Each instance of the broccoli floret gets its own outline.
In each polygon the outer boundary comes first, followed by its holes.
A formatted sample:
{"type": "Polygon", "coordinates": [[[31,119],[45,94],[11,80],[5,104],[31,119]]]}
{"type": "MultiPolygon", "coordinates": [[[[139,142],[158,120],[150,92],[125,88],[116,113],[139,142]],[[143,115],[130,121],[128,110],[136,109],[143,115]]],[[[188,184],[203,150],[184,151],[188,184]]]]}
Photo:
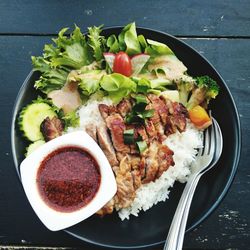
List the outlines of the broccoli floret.
{"type": "Polygon", "coordinates": [[[216,82],[211,78],[208,76],[202,76],[196,78],[196,87],[192,90],[192,94],[189,99],[187,105],[186,104],[187,109],[191,109],[197,105],[201,105],[205,107],[206,108],[212,98],[214,99],[218,94],[219,92],[219,87],[216,82]]]}
{"type": "Polygon", "coordinates": [[[185,106],[186,106],[188,101],[188,97],[190,96],[191,92],[194,88],[195,86],[194,82],[190,81],[189,81],[179,80],[181,81],[177,81],[176,84],[177,88],[179,92],[179,99],[181,103],[185,106]]]}

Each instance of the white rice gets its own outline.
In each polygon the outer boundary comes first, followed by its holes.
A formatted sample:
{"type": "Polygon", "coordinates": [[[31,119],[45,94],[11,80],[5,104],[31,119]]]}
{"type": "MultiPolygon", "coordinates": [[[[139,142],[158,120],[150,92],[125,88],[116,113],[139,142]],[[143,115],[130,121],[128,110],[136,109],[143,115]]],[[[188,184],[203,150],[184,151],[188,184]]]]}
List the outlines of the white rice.
{"type": "Polygon", "coordinates": [[[80,123],[79,127],[75,128],[69,127],[67,131],[68,132],[70,132],[78,130],[85,130],[86,127],[91,124],[98,126],[102,125],[104,122],[103,118],[102,118],[98,108],[98,105],[101,104],[111,105],[112,103],[112,101],[108,98],[102,98],[100,101],[96,99],[94,95],[91,96],[91,97],[86,104],[85,104],[78,110],[78,114],[80,118],[80,123]]]}
{"type": "MultiPolygon", "coordinates": [[[[182,133],[177,132],[169,136],[163,143],[165,144],[174,151],[174,159],[175,165],[171,167],[161,175],[161,177],[154,181],[143,185],[136,191],[136,197],[131,206],[117,211],[121,220],[128,219],[130,215],[138,216],[138,215],[141,210],[146,211],[154,205],[161,201],[164,201],[169,198],[169,189],[173,186],[175,181],[186,182],[190,174],[191,174],[190,165],[194,159],[196,154],[196,149],[202,146],[202,133],[198,130],[190,123],[188,123],[186,131],[182,133]]],[[[91,98],[87,103],[80,108],[78,112],[80,119],[80,126],[77,128],[69,128],[67,132],[84,129],[87,125],[92,124],[98,126],[104,122],[99,112],[98,105],[102,103],[109,105],[113,103],[109,98],[104,98],[99,102],[95,98],[91,98]]]]}

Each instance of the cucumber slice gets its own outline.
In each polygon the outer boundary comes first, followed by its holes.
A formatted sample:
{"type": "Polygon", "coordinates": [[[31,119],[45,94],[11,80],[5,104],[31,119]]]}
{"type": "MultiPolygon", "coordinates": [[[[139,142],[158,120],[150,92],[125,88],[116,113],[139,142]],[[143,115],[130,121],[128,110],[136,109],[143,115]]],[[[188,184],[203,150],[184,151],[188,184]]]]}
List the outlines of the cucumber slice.
{"type": "Polygon", "coordinates": [[[46,143],[45,142],[44,140],[39,140],[37,141],[32,143],[28,146],[26,150],[27,150],[26,154],[26,158],[28,156],[42,145],[46,143]]]}
{"type": "Polygon", "coordinates": [[[52,110],[51,106],[45,103],[33,103],[23,108],[23,109],[20,114],[19,118],[19,122],[20,128],[23,132],[25,137],[29,140],[34,142],[43,139],[43,135],[40,131],[40,126],[42,122],[46,117],[53,118],[57,114],[52,110]]]}

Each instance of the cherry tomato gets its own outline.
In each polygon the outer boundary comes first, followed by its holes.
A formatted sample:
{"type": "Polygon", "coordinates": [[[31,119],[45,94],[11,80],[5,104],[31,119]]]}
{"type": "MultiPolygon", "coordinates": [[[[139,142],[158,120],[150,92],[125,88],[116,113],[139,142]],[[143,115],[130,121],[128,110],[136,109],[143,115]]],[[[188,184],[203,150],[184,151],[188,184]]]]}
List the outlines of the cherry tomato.
{"type": "Polygon", "coordinates": [[[113,72],[122,74],[129,77],[132,73],[132,66],[130,58],[125,52],[120,52],[115,55],[115,57],[113,67],[113,72]]]}

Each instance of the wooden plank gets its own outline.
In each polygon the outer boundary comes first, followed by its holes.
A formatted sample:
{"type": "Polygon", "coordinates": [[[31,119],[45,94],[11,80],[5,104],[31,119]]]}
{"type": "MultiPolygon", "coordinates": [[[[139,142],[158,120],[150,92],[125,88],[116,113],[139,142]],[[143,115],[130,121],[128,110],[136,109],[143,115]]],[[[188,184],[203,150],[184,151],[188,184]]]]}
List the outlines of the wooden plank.
{"type": "MultiPolygon", "coordinates": [[[[10,131],[11,113],[15,98],[24,79],[31,69],[30,58],[31,55],[38,55],[42,53],[43,44],[49,41],[51,37],[13,36],[0,37],[0,73],[1,77],[0,86],[1,91],[0,108],[1,120],[0,127],[2,143],[0,143],[0,222],[0,245],[39,246],[51,246],[76,247],[89,249],[89,245],[69,236],[63,232],[50,232],[45,228],[36,216],[28,203],[14,169],[14,165],[11,154],[10,135],[10,131]]],[[[243,138],[243,149],[238,174],[236,179],[228,195],[217,211],[210,216],[210,218],[194,231],[187,234],[185,240],[185,248],[196,249],[213,249],[228,248],[247,249],[250,238],[248,229],[250,222],[248,207],[250,207],[249,192],[249,167],[250,157],[249,152],[250,130],[249,126],[250,122],[249,104],[250,88],[250,73],[249,69],[250,47],[250,40],[246,39],[185,39],[186,42],[194,47],[211,61],[225,79],[235,98],[241,118],[243,138]]]]}
{"type": "Polygon", "coordinates": [[[70,1],[65,0],[59,1],[46,1],[18,0],[14,1],[2,0],[0,3],[0,34],[52,34],[56,33],[63,27],[72,27],[75,22],[85,30],[87,26],[105,24],[105,26],[124,25],[135,20],[137,25],[160,30],[174,35],[187,36],[250,36],[250,5],[249,0],[245,0],[235,1],[231,0],[219,1],[215,0],[207,1],[193,0],[189,1],[183,0],[178,1],[172,0],[168,1],[162,0],[157,1],[149,0],[140,0],[114,1],[110,0],[104,1],[100,0],[70,1]]]}

